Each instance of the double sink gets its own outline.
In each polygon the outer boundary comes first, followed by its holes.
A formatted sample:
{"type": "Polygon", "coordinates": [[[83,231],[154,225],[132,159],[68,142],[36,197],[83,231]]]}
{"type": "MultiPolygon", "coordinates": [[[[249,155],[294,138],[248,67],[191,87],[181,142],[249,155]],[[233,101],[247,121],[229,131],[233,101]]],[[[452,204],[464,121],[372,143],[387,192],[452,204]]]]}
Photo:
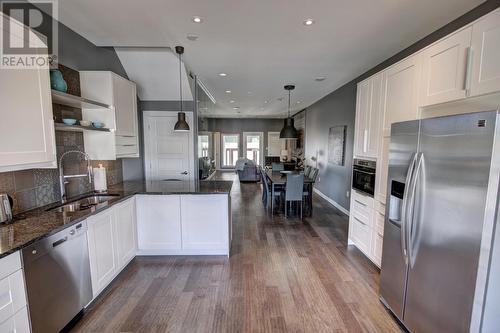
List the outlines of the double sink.
{"type": "Polygon", "coordinates": [[[77,200],[54,207],[49,209],[50,211],[67,212],[74,212],[83,211],[99,205],[106,205],[108,202],[119,198],[121,196],[118,194],[92,194],[87,196],[86,196],[77,200]]]}

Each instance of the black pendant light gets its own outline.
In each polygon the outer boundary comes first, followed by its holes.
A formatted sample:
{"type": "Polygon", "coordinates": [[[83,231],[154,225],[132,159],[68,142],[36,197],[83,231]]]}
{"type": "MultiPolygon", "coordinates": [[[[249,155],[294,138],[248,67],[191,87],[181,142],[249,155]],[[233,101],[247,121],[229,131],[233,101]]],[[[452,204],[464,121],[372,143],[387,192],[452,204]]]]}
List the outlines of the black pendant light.
{"type": "Polygon", "coordinates": [[[186,121],[186,116],[183,110],[182,86],[182,55],[184,52],[184,47],[180,46],[175,46],[175,50],[178,55],[179,59],[179,80],[180,86],[179,84],[180,92],[180,112],[178,112],[178,120],[175,125],[174,127],[174,131],[177,132],[187,132],[191,129],[186,121]]]}
{"type": "Polygon", "coordinates": [[[280,139],[298,139],[298,132],[294,126],[294,119],[290,116],[291,108],[291,90],[295,89],[295,85],[286,85],[285,84],[284,89],[288,91],[288,116],[284,121],[284,126],[280,132],[280,139]]]}

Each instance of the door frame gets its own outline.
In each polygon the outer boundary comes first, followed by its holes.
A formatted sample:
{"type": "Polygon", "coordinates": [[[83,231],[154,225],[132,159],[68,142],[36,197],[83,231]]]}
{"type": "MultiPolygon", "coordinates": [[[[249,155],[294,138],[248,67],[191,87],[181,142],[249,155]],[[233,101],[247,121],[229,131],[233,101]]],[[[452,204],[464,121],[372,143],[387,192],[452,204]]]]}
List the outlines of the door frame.
{"type": "Polygon", "coordinates": [[[264,160],[263,155],[264,157],[264,132],[243,132],[242,135],[242,139],[243,143],[242,148],[243,154],[242,154],[246,159],[247,142],[246,137],[249,136],[259,136],[259,159],[256,164],[259,165],[263,165],[264,160]]]}
{"type": "Polygon", "coordinates": [[[280,149],[280,153],[277,155],[269,155],[270,139],[270,135],[276,135],[276,133],[279,137],[280,132],[278,131],[268,131],[267,134],[267,140],[266,155],[264,156],[277,156],[281,157],[281,150],[286,149],[286,143],[284,139],[282,142],[280,138],[280,141],[281,146],[280,149]]]}
{"type": "MultiPolygon", "coordinates": [[[[144,163],[145,179],[150,181],[151,177],[150,173],[151,163],[151,156],[149,144],[148,136],[151,130],[147,124],[149,119],[153,118],[166,117],[177,117],[178,111],[143,111],[143,131],[144,153],[144,163]]],[[[194,163],[194,143],[193,120],[193,111],[184,111],[186,114],[186,121],[190,128],[188,135],[189,142],[188,143],[188,163],[190,175],[189,179],[195,181],[196,177],[194,163]]]]}
{"type": "Polygon", "coordinates": [[[224,162],[224,155],[223,148],[224,150],[223,140],[224,136],[237,136],[238,138],[238,158],[242,156],[240,156],[241,148],[241,133],[227,133],[221,132],[220,135],[220,168],[223,170],[234,170],[235,167],[230,165],[225,165],[224,162]]]}

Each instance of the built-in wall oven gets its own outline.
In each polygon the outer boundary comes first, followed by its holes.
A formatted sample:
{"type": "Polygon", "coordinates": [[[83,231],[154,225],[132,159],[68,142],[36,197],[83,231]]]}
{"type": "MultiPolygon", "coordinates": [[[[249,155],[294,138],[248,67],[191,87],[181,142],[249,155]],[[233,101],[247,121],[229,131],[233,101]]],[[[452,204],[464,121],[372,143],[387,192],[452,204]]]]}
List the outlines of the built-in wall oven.
{"type": "Polygon", "coordinates": [[[375,188],[376,163],[375,161],[359,159],[354,159],[353,169],[352,186],[355,190],[362,192],[373,197],[374,196],[375,188]]]}

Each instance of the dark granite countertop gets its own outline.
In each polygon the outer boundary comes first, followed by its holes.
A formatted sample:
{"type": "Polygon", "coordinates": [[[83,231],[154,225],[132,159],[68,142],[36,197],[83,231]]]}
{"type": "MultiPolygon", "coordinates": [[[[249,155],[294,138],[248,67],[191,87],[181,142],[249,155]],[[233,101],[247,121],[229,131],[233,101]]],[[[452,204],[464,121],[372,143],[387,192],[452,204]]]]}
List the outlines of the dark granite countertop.
{"type": "MultiPolygon", "coordinates": [[[[1,258],[31,244],[36,241],[53,234],[77,223],[87,218],[137,194],[165,195],[180,194],[229,194],[232,186],[232,181],[202,181],[198,182],[180,181],[154,181],[150,182],[142,181],[133,181],[120,183],[109,187],[107,192],[114,195],[114,198],[106,202],[82,211],[72,212],[61,212],[51,209],[61,205],[61,202],[38,208],[18,215],[14,217],[13,221],[6,224],[0,224],[0,258],[1,258]]],[[[74,201],[94,193],[88,193],[87,195],[71,198],[68,202],[74,201]]]]}

